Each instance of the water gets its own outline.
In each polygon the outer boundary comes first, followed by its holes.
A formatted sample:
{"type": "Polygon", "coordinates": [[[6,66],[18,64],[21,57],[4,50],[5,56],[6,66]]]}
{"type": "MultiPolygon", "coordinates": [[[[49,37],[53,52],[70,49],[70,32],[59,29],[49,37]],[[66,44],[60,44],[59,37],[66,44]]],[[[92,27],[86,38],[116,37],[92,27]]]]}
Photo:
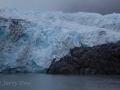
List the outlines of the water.
{"type": "Polygon", "coordinates": [[[5,74],[1,74],[0,77],[0,90],[120,90],[120,76],[90,76],[68,75],[55,75],[39,74],[17,74],[11,75],[5,74]]]}

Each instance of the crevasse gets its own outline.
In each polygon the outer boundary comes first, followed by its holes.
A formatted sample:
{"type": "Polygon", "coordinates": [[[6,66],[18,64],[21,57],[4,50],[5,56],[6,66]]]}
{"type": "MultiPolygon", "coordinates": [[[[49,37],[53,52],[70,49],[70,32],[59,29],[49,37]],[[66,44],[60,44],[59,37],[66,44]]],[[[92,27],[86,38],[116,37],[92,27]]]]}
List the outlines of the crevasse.
{"type": "Polygon", "coordinates": [[[116,14],[102,15],[94,13],[86,13],[82,12],[70,14],[71,13],[53,12],[37,12],[29,11],[31,12],[17,10],[17,9],[2,8],[1,10],[0,8],[0,72],[44,72],[45,69],[49,67],[53,58],[59,59],[67,54],[71,48],[83,46],[94,46],[107,43],[114,42],[120,40],[120,14],[116,14]]]}

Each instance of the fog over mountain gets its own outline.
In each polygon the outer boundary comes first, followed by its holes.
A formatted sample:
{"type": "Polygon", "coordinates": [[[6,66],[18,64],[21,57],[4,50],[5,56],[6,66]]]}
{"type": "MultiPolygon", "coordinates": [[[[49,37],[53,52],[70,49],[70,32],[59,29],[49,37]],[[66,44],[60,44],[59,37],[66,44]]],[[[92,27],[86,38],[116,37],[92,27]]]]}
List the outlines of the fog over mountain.
{"type": "Polygon", "coordinates": [[[115,13],[113,12],[118,13],[120,13],[120,0],[0,0],[0,8],[8,7],[9,8],[17,8],[23,10],[27,10],[42,11],[61,11],[67,13],[73,13],[81,11],[84,12],[94,12],[104,14],[115,13]]]}

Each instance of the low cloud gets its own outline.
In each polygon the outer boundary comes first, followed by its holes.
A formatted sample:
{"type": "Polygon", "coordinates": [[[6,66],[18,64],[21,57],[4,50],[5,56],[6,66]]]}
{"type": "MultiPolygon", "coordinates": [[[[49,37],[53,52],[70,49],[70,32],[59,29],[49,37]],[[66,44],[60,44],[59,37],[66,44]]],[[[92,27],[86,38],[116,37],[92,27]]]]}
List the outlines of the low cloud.
{"type": "Polygon", "coordinates": [[[0,0],[0,8],[8,7],[11,8],[17,8],[23,10],[28,10],[41,11],[45,12],[43,11],[62,11],[66,13],[73,13],[81,11],[84,12],[94,12],[103,14],[114,13],[114,12],[116,13],[120,13],[120,0],[0,0]]]}

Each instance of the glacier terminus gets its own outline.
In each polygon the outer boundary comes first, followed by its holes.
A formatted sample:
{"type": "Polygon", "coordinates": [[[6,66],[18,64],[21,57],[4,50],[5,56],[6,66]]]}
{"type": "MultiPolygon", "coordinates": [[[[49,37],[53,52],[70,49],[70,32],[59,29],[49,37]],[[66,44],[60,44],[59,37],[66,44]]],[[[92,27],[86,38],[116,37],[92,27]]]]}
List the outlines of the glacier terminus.
{"type": "Polygon", "coordinates": [[[45,71],[50,65],[53,59],[59,60],[62,57],[68,54],[69,50],[75,47],[85,46],[86,47],[90,47],[98,45],[100,45],[113,42],[117,42],[120,38],[120,14],[112,13],[114,14],[103,15],[95,13],[87,13],[81,12],[70,14],[72,13],[52,12],[44,12],[22,11],[15,9],[3,8],[1,9],[0,10],[0,72],[7,72],[9,71],[14,73],[15,72],[45,72],[45,71]]]}

